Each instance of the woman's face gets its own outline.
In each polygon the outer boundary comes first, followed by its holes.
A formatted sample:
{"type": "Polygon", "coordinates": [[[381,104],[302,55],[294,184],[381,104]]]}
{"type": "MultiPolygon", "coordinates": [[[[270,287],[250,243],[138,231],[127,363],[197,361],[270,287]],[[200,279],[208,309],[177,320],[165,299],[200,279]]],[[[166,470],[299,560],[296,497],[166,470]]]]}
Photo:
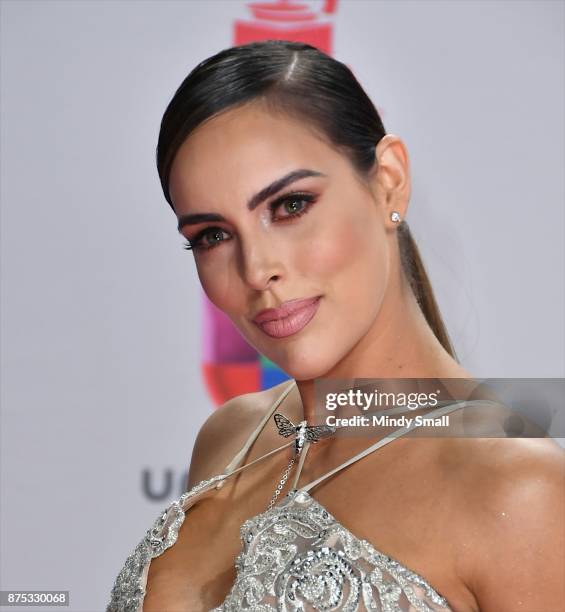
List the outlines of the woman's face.
{"type": "Polygon", "coordinates": [[[201,284],[209,299],[228,316],[250,344],[298,381],[325,375],[345,358],[374,325],[387,287],[389,271],[389,244],[385,227],[385,214],[369,189],[359,181],[346,157],[336,151],[298,120],[270,113],[260,105],[248,105],[218,115],[202,125],[187,138],[175,157],[170,176],[169,189],[177,217],[182,222],[190,215],[216,215],[221,219],[182,224],[180,231],[191,244],[201,284]],[[319,297],[319,301],[284,320],[260,326],[252,320],[261,309],[280,307],[284,301],[319,297]],[[291,182],[248,207],[248,203],[268,186],[299,169],[313,173],[291,182]],[[310,317],[309,323],[291,333],[310,317]]]}

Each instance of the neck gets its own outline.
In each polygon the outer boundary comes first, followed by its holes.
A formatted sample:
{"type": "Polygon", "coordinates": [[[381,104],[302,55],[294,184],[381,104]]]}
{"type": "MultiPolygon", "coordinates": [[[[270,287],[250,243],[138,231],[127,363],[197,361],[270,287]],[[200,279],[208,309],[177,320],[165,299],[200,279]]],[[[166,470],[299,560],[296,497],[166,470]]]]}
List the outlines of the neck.
{"type": "MultiPolygon", "coordinates": [[[[464,379],[473,378],[443,347],[429,326],[404,276],[400,275],[394,289],[385,298],[377,316],[368,332],[347,355],[328,372],[320,376],[325,379],[343,379],[353,381],[358,378],[387,379],[384,391],[422,392],[422,381],[406,381],[394,383],[394,379],[442,379],[447,378],[464,379]]],[[[324,425],[327,413],[316,407],[315,394],[315,379],[296,380],[297,390],[290,393],[301,405],[298,415],[310,425],[324,425]]],[[[336,416],[351,416],[350,407],[338,407],[332,413],[336,416]]],[[[462,383],[455,381],[452,391],[457,393],[456,387],[462,383]]],[[[432,382],[437,388],[437,381],[432,382]]]]}

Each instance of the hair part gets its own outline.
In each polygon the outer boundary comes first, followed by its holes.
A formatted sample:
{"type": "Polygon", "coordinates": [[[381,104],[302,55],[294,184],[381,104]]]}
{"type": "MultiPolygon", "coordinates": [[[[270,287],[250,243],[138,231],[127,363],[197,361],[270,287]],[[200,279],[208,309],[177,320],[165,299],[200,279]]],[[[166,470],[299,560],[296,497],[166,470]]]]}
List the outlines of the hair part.
{"type": "MultiPolygon", "coordinates": [[[[169,189],[169,181],[172,164],[181,145],[194,130],[219,113],[251,103],[264,104],[269,111],[301,120],[330,146],[345,156],[360,179],[366,183],[376,163],[375,148],[386,132],[378,111],[354,75],[346,65],[309,44],[279,40],[268,40],[227,48],[201,62],[191,71],[178,88],[166,109],[161,122],[156,153],[158,172],[165,198],[174,211],[169,189]]],[[[430,281],[417,247],[406,221],[402,220],[396,228],[403,271],[427,321],[442,346],[454,359],[458,360],[437,304],[430,281]]]]}

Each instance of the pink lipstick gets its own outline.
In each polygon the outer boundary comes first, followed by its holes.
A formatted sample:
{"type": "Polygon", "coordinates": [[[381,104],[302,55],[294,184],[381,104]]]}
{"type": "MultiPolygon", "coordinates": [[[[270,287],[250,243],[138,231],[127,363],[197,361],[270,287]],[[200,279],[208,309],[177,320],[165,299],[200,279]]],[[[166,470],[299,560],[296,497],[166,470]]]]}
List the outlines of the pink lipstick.
{"type": "Polygon", "coordinates": [[[313,298],[291,300],[283,303],[280,307],[263,309],[252,319],[267,335],[277,338],[282,338],[295,334],[307,325],[317,312],[321,296],[317,296],[313,298]]]}

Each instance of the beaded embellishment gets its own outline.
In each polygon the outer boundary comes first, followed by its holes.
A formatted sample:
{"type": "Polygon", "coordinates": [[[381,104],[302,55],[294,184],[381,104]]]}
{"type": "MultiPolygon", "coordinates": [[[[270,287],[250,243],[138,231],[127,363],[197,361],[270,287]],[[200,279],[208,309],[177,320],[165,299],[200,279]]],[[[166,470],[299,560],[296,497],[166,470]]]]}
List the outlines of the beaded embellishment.
{"type": "Polygon", "coordinates": [[[279,505],[244,522],[240,529],[242,549],[235,562],[238,577],[223,604],[209,612],[239,612],[243,610],[258,612],[294,612],[312,610],[321,611],[338,610],[344,612],[377,611],[388,612],[414,611],[427,612],[451,612],[448,602],[423,578],[394,559],[379,552],[365,540],[357,538],[340,524],[327,510],[306,492],[294,490],[288,493],[279,505]]]}
{"type": "Polygon", "coordinates": [[[177,541],[179,530],[184,521],[187,509],[196,501],[195,497],[214,487],[220,488],[226,478],[224,473],[198,483],[178,499],[174,501],[160,514],[146,534],[126,560],[124,566],[117,577],[111,592],[110,601],[105,612],[140,612],[145,595],[148,570],[151,559],[160,555],[177,541]]]}
{"type": "MultiPolygon", "coordinates": [[[[368,611],[391,612],[452,612],[447,601],[422,577],[376,549],[367,541],[356,537],[346,529],[320,504],[306,492],[292,490],[277,506],[245,521],[240,528],[242,550],[235,560],[236,580],[224,602],[209,612],[295,612],[308,610],[354,612],[368,611]]],[[[199,483],[168,506],[127,559],[115,582],[106,612],[141,612],[150,561],[175,543],[188,509],[202,492],[222,486],[226,475],[222,474],[199,483]]]]}

